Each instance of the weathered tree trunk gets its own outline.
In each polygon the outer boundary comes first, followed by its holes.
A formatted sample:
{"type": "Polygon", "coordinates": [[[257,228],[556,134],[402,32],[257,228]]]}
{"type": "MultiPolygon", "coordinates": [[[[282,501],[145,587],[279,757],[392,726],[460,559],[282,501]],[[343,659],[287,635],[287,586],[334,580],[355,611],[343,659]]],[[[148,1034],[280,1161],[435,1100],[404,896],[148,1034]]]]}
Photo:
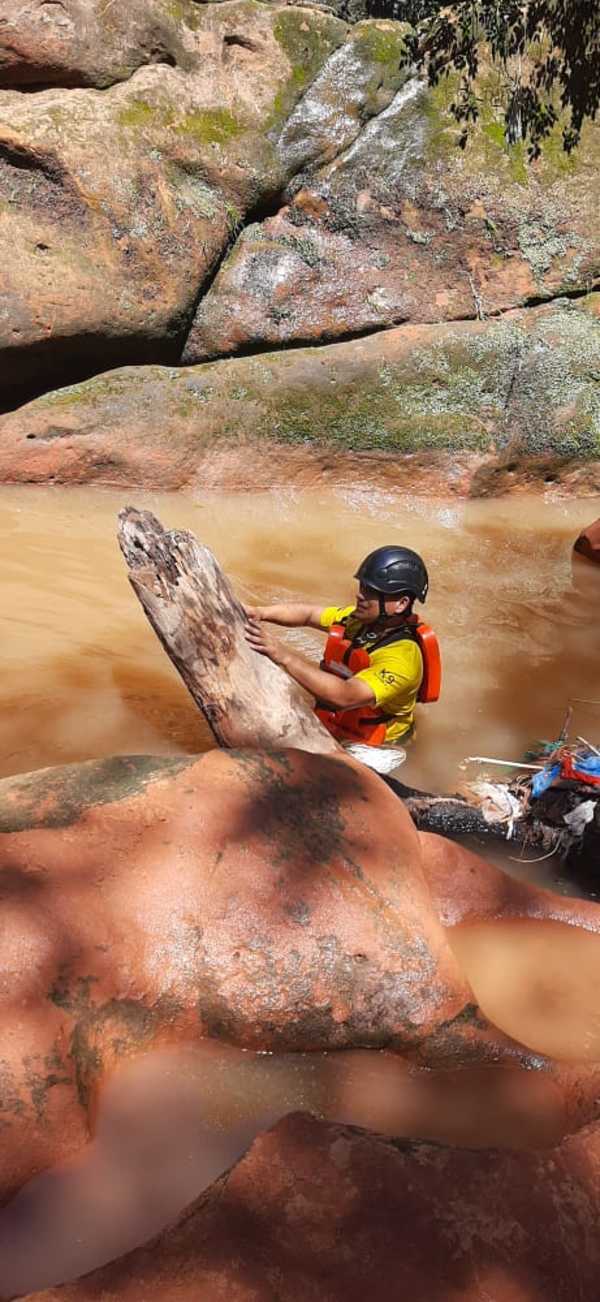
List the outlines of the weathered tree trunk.
{"type": "Polygon", "coordinates": [[[302,692],[282,670],[250,648],[244,636],[245,613],[211,551],[186,531],[166,530],[151,513],[128,507],[119,514],[119,543],[129,571],[129,579],[155,632],[210,726],[219,745],[226,747],[296,747],[314,753],[333,753],[339,747],[319,722],[302,692]]]}

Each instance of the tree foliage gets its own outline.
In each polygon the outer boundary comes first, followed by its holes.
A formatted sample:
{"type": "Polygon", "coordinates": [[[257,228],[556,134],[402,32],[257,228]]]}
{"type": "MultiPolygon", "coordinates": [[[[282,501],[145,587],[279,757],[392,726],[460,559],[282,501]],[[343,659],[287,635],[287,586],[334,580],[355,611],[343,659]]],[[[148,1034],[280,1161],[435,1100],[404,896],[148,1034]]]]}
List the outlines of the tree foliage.
{"type": "Polygon", "coordinates": [[[502,72],[504,85],[503,104],[507,141],[527,140],[532,156],[538,154],[543,140],[560,120],[564,146],[568,153],[577,145],[584,121],[595,116],[600,103],[600,0],[457,0],[453,3],[443,3],[439,0],[373,0],[380,15],[398,18],[414,24],[406,60],[426,71],[431,85],[452,71],[460,74],[459,89],[451,110],[463,128],[461,143],[466,143],[469,125],[479,114],[477,78],[483,49],[502,72]]]}

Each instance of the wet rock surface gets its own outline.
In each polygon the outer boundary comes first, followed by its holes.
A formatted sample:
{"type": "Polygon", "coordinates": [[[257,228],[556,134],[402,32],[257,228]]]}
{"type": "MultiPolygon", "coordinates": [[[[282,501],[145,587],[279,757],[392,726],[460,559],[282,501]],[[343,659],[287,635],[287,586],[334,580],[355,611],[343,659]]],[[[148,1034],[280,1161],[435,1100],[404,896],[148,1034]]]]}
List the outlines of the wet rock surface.
{"type": "Polygon", "coordinates": [[[44,397],[0,419],[0,479],[4,482],[93,482],[167,488],[195,487],[264,487],[279,483],[360,482],[433,493],[490,494],[552,484],[554,491],[599,491],[600,471],[598,456],[600,347],[599,294],[574,301],[565,300],[504,315],[495,320],[398,327],[364,339],[180,368],[124,368],[44,397]]]}
{"type": "Polygon", "coordinates": [[[280,1294],[292,1302],[362,1302],[365,1296],[420,1302],[478,1302],[483,1296],[497,1302],[595,1302],[600,1261],[596,1222],[600,1190],[600,1131],[591,1127],[546,1154],[477,1152],[412,1141],[390,1142],[355,1128],[326,1124],[304,1114],[292,1114],[256,1140],[244,1158],[184,1212],[177,1222],[146,1246],[75,1283],[33,1295],[40,1302],[85,1302],[129,1299],[134,1302],[234,1299],[261,1302],[280,1294]]]}
{"type": "Polygon", "coordinates": [[[596,1064],[558,1064],[512,1041],[482,1016],[444,930],[450,880],[456,915],[553,917],[558,907],[571,927],[600,930],[599,906],[583,901],[564,901],[531,887],[515,892],[497,870],[440,838],[419,836],[404,807],[375,774],[347,759],[289,751],[212,751],[199,758],[119,757],[9,778],[0,783],[3,982],[0,992],[0,1098],[3,1140],[0,1152],[0,1197],[6,1197],[37,1171],[80,1150],[87,1140],[101,1083],[121,1058],[167,1044],[193,1044],[208,1036],[247,1048],[301,1051],[359,1047],[386,1048],[407,1056],[417,1065],[451,1069],[488,1064],[535,1074],[547,1105],[562,1115],[562,1134],[597,1116],[598,1072],[596,1064]]]}

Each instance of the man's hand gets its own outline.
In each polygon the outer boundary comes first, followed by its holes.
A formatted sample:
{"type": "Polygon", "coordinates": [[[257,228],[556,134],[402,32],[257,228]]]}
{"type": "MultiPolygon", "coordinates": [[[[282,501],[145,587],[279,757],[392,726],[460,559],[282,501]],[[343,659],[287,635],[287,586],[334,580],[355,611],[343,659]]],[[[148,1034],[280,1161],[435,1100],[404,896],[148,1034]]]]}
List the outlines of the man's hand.
{"type": "MultiPolygon", "coordinates": [[[[278,640],[274,637],[270,628],[260,619],[250,617],[245,627],[245,637],[251,647],[260,654],[265,656],[275,663],[283,666],[286,654],[286,650],[278,640]]],[[[251,614],[247,609],[247,614],[251,614]]]]}
{"type": "Polygon", "coordinates": [[[371,688],[367,683],[356,677],[346,680],[339,679],[336,675],[326,672],[297,652],[274,637],[270,627],[261,620],[249,619],[245,627],[245,636],[252,649],[268,658],[287,672],[302,687],[316,698],[336,709],[346,709],[360,704],[369,705],[376,701],[371,688]]]}

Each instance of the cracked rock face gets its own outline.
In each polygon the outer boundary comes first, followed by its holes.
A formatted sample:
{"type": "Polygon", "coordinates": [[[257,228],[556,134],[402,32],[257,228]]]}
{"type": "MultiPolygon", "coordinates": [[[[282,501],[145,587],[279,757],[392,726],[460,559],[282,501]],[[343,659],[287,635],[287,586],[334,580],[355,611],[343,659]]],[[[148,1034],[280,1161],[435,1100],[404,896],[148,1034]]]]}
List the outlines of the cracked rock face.
{"type": "Polygon", "coordinates": [[[417,1141],[389,1141],[356,1128],[326,1123],[296,1112],[256,1139],[247,1154],[152,1242],[74,1283],[31,1295],[31,1302],[152,1302],[222,1302],[271,1302],[283,1283],[285,1302],[362,1302],[365,1297],[416,1302],[539,1302],[591,1302],[596,1297],[600,1257],[597,1232],[597,1210],[600,1197],[600,1128],[593,1126],[546,1154],[459,1150],[417,1141]]]}
{"type": "MultiPolygon", "coordinates": [[[[324,11],[263,6],[252,0],[232,0],[219,5],[184,7],[191,25],[177,20],[178,48],[173,45],[168,61],[148,62],[123,81],[111,63],[111,44],[100,39],[113,8],[105,4],[86,9],[88,23],[78,28],[74,5],[43,6],[31,13],[36,32],[47,9],[53,34],[64,32],[63,55],[72,77],[93,78],[91,55],[100,49],[107,60],[104,76],[117,80],[104,91],[55,88],[28,95],[13,90],[0,93],[0,349],[5,392],[50,381],[58,366],[95,371],[126,361],[174,360],[179,353],[202,285],[248,212],[273,201],[299,169],[325,161],[353,142],[364,120],[387,104],[403,74],[380,63],[376,46],[324,11]]],[[[151,28],[154,10],[139,5],[125,24],[133,48],[132,60],[143,63],[147,45],[139,32],[151,28]]],[[[10,23],[0,29],[10,42],[10,23]]],[[[389,25],[366,24],[368,31],[389,25]]],[[[22,62],[14,73],[24,79],[22,62]]]]}
{"type": "Polygon", "coordinates": [[[600,226],[597,213],[597,171],[600,154],[600,124],[588,126],[576,158],[568,160],[552,138],[538,162],[530,163],[521,147],[508,148],[491,108],[484,104],[482,118],[465,152],[456,146],[458,132],[449,112],[447,90],[432,90],[415,80],[408,80],[389,107],[367,123],[359,138],[332,162],[292,182],[289,200],[274,217],[244,230],[199,308],[182,357],[188,363],[252,348],[328,340],[406,322],[426,322],[488,316],[531,302],[588,289],[600,275],[600,226]]]}
{"type": "Polygon", "coordinates": [[[361,8],[352,2],[310,7],[242,0],[204,4],[194,0],[5,0],[0,19],[0,412],[47,392],[46,405],[25,406],[2,421],[1,477],[6,481],[44,479],[183,486],[202,471],[212,483],[240,485],[250,463],[240,444],[252,442],[255,482],[322,477],[334,459],[342,479],[359,453],[366,474],[390,475],[405,452],[401,483],[422,491],[502,491],[516,484],[512,467],[533,456],[532,478],[578,463],[564,487],[596,491],[598,478],[598,325],[590,291],[599,279],[600,243],[596,190],[600,124],[587,124],[578,154],[568,159],[553,136],[533,163],[520,145],[507,147],[498,117],[499,92],[491,72],[482,73],[481,118],[466,152],[458,149],[450,85],[427,89],[402,66],[406,28],[401,23],[369,20],[349,24],[361,8]],[[197,371],[196,364],[239,354],[239,368],[197,371]],[[317,347],[289,358],[285,348],[301,344],[317,347]],[[550,300],[549,318],[538,318],[538,301],[550,300]],[[520,305],[531,315],[513,320],[520,305]]]}

